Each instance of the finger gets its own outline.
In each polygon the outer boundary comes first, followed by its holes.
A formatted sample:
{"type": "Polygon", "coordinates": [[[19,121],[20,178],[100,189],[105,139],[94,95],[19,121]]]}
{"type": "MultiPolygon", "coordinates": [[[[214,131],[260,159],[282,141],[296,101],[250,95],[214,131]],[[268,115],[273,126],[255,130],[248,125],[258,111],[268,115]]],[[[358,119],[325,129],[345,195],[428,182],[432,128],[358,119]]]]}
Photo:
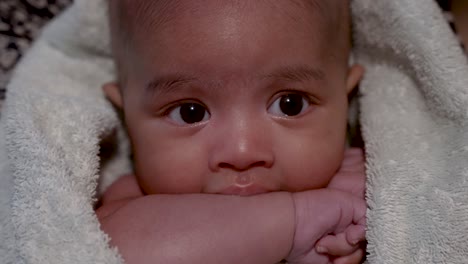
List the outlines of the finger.
{"type": "Polygon", "coordinates": [[[366,202],[359,198],[355,198],[357,199],[353,199],[353,209],[354,207],[353,222],[356,226],[357,225],[363,226],[365,229],[366,225],[366,220],[367,206],[366,202]]]}
{"type": "Polygon", "coordinates": [[[339,172],[343,173],[348,172],[364,172],[365,170],[365,161],[363,157],[348,157],[350,158],[345,157],[342,164],[339,169],[339,172]]]}
{"type": "Polygon", "coordinates": [[[361,262],[364,257],[365,252],[364,249],[359,249],[349,255],[337,258],[334,259],[332,263],[335,264],[357,264],[361,263],[361,262]]]}
{"type": "Polygon", "coordinates": [[[352,147],[351,148],[347,148],[345,151],[345,154],[348,155],[352,156],[353,155],[362,155],[364,152],[362,148],[352,147]]]}
{"type": "Polygon", "coordinates": [[[345,233],[341,233],[336,235],[330,235],[326,236],[318,241],[316,245],[316,251],[321,254],[327,254],[333,256],[345,256],[349,255],[358,250],[359,246],[359,242],[352,244],[348,243],[345,233]]]}
{"type": "Polygon", "coordinates": [[[365,226],[359,225],[351,225],[346,229],[345,234],[347,242],[352,245],[355,245],[366,240],[366,231],[365,226]]]}
{"type": "Polygon", "coordinates": [[[363,163],[364,159],[364,153],[362,149],[358,148],[353,148],[345,151],[344,158],[342,164],[345,167],[351,165],[362,163],[363,163]]]}
{"type": "Polygon", "coordinates": [[[364,198],[365,196],[365,172],[359,173],[340,172],[334,177],[328,186],[328,188],[339,190],[351,193],[359,197],[364,198]]]}

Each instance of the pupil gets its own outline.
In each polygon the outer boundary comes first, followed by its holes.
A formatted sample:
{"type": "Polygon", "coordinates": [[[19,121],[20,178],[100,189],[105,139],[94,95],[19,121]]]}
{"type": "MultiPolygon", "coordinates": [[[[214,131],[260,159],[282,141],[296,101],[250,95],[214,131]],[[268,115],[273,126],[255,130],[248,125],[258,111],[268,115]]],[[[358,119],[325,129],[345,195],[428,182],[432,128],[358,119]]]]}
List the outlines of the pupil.
{"type": "Polygon", "coordinates": [[[283,96],[280,101],[280,108],[283,113],[288,116],[295,116],[301,113],[301,112],[303,108],[303,103],[302,96],[298,94],[289,94],[284,96],[283,96]]]}
{"type": "Polygon", "coordinates": [[[202,105],[198,104],[185,104],[181,106],[180,110],[180,114],[183,121],[189,124],[200,122],[204,119],[205,113],[205,109],[202,105]]]}

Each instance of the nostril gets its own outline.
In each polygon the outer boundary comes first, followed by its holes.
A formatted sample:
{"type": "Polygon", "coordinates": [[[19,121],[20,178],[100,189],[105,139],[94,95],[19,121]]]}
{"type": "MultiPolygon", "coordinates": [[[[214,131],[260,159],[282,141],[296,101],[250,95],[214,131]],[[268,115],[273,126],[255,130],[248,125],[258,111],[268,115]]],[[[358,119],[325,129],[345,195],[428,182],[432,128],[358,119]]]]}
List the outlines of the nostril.
{"type": "Polygon", "coordinates": [[[252,166],[249,167],[266,167],[266,162],[264,161],[260,161],[256,162],[250,165],[252,166]]]}
{"type": "Polygon", "coordinates": [[[232,164],[225,162],[220,163],[218,166],[220,168],[227,169],[238,170],[240,171],[245,170],[256,167],[266,167],[266,162],[264,161],[260,161],[249,164],[232,164]]]}
{"type": "Polygon", "coordinates": [[[234,169],[234,166],[228,163],[223,163],[225,162],[221,163],[217,166],[220,168],[227,169],[234,169]]]}

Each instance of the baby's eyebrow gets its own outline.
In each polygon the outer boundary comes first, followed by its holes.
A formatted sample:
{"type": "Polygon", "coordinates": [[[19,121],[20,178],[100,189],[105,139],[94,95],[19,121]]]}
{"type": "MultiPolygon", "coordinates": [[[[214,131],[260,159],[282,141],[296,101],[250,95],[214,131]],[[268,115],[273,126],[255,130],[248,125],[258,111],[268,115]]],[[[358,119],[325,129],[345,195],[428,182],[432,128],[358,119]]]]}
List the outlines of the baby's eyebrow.
{"type": "Polygon", "coordinates": [[[311,81],[309,80],[323,81],[326,77],[324,72],[321,70],[313,67],[307,66],[296,66],[292,67],[288,66],[286,67],[282,67],[276,70],[269,74],[264,75],[263,78],[268,78],[283,79],[287,81],[300,82],[311,81]]]}
{"type": "Polygon", "coordinates": [[[170,93],[179,88],[183,85],[197,80],[197,79],[191,76],[179,74],[174,74],[176,75],[172,75],[161,77],[157,77],[152,80],[146,85],[145,90],[145,94],[147,98],[154,98],[154,96],[158,96],[170,93]]]}
{"type": "MultiPolygon", "coordinates": [[[[168,76],[156,77],[149,82],[148,82],[145,88],[145,97],[149,99],[173,92],[181,88],[186,84],[198,81],[198,79],[190,75],[178,74],[166,75],[168,76]]],[[[324,72],[322,70],[309,66],[303,65],[305,66],[288,66],[282,67],[268,74],[261,75],[261,78],[276,79],[281,79],[294,82],[305,82],[313,80],[318,81],[323,81],[326,77],[324,72]]]]}

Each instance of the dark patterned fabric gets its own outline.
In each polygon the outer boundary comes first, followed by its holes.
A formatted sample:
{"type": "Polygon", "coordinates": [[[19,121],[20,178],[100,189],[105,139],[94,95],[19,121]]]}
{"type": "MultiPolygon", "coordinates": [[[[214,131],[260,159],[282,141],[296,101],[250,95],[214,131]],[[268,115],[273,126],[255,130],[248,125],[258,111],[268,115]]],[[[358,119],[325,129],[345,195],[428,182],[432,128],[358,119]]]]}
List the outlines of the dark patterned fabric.
{"type": "Polygon", "coordinates": [[[438,3],[443,10],[448,11],[451,9],[451,1],[449,0],[437,0],[438,3]]]}
{"type": "Polygon", "coordinates": [[[0,0],[0,101],[5,97],[5,88],[11,75],[11,71],[24,52],[28,49],[31,43],[39,33],[40,30],[45,23],[52,18],[72,2],[72,0],[0,0]]]}
{"type": "Polygon", "coordinates": [[[452,1],[448,0],[438,0],[439,5],[444,11],[444,13],[445,17],[451,28],[458,37],[460,41],[462,47],[462,49],[463,47],[468,54],[468,50],[464,47],[460,37],[457,33],[456,27],[455,24],[455,19],[451,12],[452,8],[452,1]]]}

